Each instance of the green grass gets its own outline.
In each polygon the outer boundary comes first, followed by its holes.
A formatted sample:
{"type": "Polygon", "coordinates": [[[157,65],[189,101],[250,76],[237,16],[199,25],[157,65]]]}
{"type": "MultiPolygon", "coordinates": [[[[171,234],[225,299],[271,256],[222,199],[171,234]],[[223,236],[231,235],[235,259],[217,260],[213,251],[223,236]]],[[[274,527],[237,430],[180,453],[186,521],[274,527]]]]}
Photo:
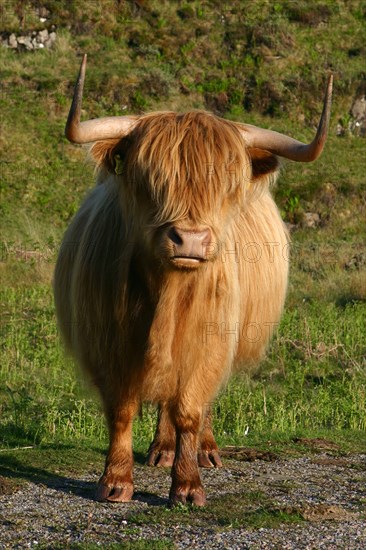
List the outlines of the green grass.
{"type": "MultiPolygon", "coordinates": [[[[252,377],[242,376],[232,380],[216,402],[215,429],[221,443],[245,441],[245,432],[250,434],[273,433],[292,435],[302,431],[329,430],[366,431],[366,377],[364,363],[366,340],[364,329],[365,306],[361,303],[348,304],[344,308],[333,304],[303,303],[296,309],[286,311],[269,353],[260,371],[252,377]]],[[[65,356],[56,327],[51,290],[46,285],[32,288],[9,288],[2,291],[3,319],[0,385],[1,439],[4,445],[51,443],[76,439],[106,444],[106,432],[97,397],[91,389],[76,376],[73,362],[65,356]]],[[[136,420],[134,436],[137,450],[146,447],[153,436],[156,414],[152,407],[145,406],[142,417],[136,420]]]]}
{"type": "Polygon", "coordinates": [[[290,512],[280,509],[260,492],[246,491],[248,492],[233,495],[229,494],[210,500],[210,506],[203,509],[186,506],[179,506],[173,509],[165,508],[150,509],[136,514],[131,513],[128,518],[129,522],[134,525],[142,526],[146,524],[164,524],[173,525],[177,522],[181,525],[188,525],[197,527],[204,526],[218,531],[230,528],[238,528],[243,527],[252,529],[267,528],[277,528],[284,523],[298,523],[304,520],[298,512],[290,512]]]}
{"type": "MultiPolygon", "coordinates": [[[[366,240],[364,156],[365,140],[348,134],[341,138],[334,135],[338,120],[345,126],[354,94],[364,78],[365,3],[334,0],[323,2],[234,2],[230,7],[217,2],[182,2],[117,3],[112,0],[101,2],[48,1],[52,16],[46,25],[57,24],[57,41],[54,49],[20,53],[1,47],[1,103],[3,136],[0,140],[1,200],[0,211],[2,230],[0,272],[3,288],[1,297],[0,440],[4,449],[33,445],[63,454],[60,444],[74,450],[77,443],[98,451],[96,461],[101,461],[100,450],[107,446],[106,431],[97,396],[85,383],[63,351],[56,328],[51,283],[56,254],[63,232],[93,181],[93,170],[84,148],[70,145],[62,135],[81,52],[89,53],[84,103],[85,117],[137,113],[144,110],[208,108],[223,116],[283,131],[305,141],[311,139],[319,115],[326,75],[331,70],[335,76],[335,90],[329,139],[321,159],[311,165],[284,163],[275,196],[285,221],[298,224],[293,239],[289,292],[284,317],[262,368],[251,378],[243,376],[233,379],[215,403],[215,431],[220,445],[230,444],[288,446],[292,437],[306,435],[335,438],[346,449],[365,450],[366,408],[365,322],[366,316],[366,267],[361,263],[350,269],[346,266],[363,251],[366,240]],[[318,212],[322,223],[313,230],[302,226],[305,212],[318,212]]],[[[42,28],[32,2],[0,1],[3,29],[17,33],[42,28]],[[24,29],[20,29],[21,10],[25,11],[24,29]]],[[[134,427],[134,442],[136,451],[145,452],[153,435],[157,413],[147,405],[134,427]]],[[[70,450],[70,461],[77,460],[70,450]]]]}

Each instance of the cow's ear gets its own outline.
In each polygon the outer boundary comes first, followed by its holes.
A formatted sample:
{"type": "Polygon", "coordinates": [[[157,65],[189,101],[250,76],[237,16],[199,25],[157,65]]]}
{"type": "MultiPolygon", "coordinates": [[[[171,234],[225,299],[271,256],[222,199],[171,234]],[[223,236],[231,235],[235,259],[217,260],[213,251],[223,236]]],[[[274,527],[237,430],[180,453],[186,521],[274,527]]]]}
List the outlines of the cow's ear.
{"type": "Polygon", "coordinates": [[[120,139],[116,140],[110,140],[96,141],[91,148],[90,152],[92,157],[95,162],[97,167],[105,167],[108,171],[113,172],[114,168],[113,161],[114,151],[117,147],[120,139]]]}
{"type": "Polygon", "coordinates": [[[265,150],[257,148],[247,148],[247,151],[250,157],[252,165],[252,180],[259,179],[264,176],[276,172],[279,167],[279,161],[277,157],[271,153],[265,150]]]}
{"type": "Polygon", "coordinates": [[[129,143],[128,136],[112,140],[97,141],[91,148],[91,154],[98,168],[102,166],[110,172],[121,175],[123,163],[129,143]]]}

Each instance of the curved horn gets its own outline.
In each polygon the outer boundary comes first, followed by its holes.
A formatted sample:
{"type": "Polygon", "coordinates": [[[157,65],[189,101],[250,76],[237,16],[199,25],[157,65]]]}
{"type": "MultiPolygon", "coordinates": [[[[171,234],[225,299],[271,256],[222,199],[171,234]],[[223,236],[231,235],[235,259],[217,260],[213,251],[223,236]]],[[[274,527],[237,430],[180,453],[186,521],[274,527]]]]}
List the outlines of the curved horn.
{"type": "Polygon", "coordinates": [[[300,162],[310,162],[316,160],[320,155],[323,149],[327,136],[328,131],[330,114],[332,93],[333,75],[329,75],[325,96],[322,113],[315,138],[310,144],[304,144],[292,138],[274,131],[259,128],[255,126],[243,124],[240,129],[243,137],[248,146],[267,150],[279,156],[292,160],[300,162]]]}
{"type": "Polygon", "coordinates": [[[107,117],[80,122],[80,117],[86,66],[87,55],[85,54],[82,61],[78,77],[75,86],[73,98],[65,129],[65,136],[71,142],[80,144],[92,142],[104,139],[110,139],[119,137],[126,134],[131,128],[136,118],[125,116],[107,117]]]}

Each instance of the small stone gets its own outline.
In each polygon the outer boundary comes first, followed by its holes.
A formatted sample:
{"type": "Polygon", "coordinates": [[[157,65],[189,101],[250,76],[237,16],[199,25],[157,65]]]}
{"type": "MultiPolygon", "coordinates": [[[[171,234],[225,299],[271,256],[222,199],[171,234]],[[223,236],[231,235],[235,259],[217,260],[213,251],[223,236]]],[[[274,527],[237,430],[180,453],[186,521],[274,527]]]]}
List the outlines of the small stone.
{"type": "Polygon", "coordinates": [[[51,12],[46,7],[42,6],[38,9],[38,13],[41,21],[41,19],[42,19],[46,20],[50,15],[51,12]]]}
{"type": "Polygon", "coordinates": [[[352,257],[348,262],[344,264],[344,268],[347,270],[359,270],[366,266],[366,252],[360,252],[352,257]]]}
{"type": "Polygon", "coordinates": [[[318,213],[307,212],[303,214],[302,225],[304,226],[302,227],[313,228],[317,227],[320,223],[320,217],[318,213]]]}
{"type": "Polygon", "coordinates": [[[45,39],[44,46],[49,49],[50,48],[51,48],[56,39],[56,32],[51,32],[51,34],[50,32],[46,41],[45,39]]]}
{"type": "Polygon", "coordinates": [[[363,120],[366,116],[366,98],[365,96],[361,96],[354,101],[351,111],[352,116],[357,120],[363,120]]]}
{"type": "Polygon", "coordinates": [[[362,137],[366,137],[366,117],[361,123],[359,129],[359,135],[362,137]]]}
{"type": "Polygon", "coordinates": [[[27,50],[33,50],[34,48],[33,43],[32,45],[32,41],[30,37],[26,37],[26,39],[24,43],[25,46],[27,50]]]}
{"type": "Polygon", "coordinates": [[[18,44],[16,36],[13,32],[12,34],[10,34],[8,41],[9,47],[15,49],[18,47],[18,44]]]}
{"type": "Polygon", "coordinates": [[[30,50],[34,49],[33,46],[30,36],[19,36],[17,39],[18,44],[25,46],[26,50],[30,50]]]}
{"type": "Polygon", "coordinates": [[[295,231],[298,227],[298,226],[299,225],[288,222],[285,222],[285,224],[289,232],[291,232],[295,231]]]}
{"type": "Polygon", "coordinates": [[[47,39],[49,36],[48,30],[46,29],[39,31],[37,37],[37,41],[41,43],[44,43],[47,39]]]}
{"type": "Polygon", "coordinates": [[[339,136],[344,136],[345,134],[345,130],[343,126],[339,123],[337,123],[336,130],[336,135],[339,136]]]}
{"type": "Polygon", "coordinates": [[[351,133],[357,136],[364,137],[366,136],[366,85],[362,84],[359,89],[353,102],[350,112],[352,119],[350,122],[349,127],[351,133]]]}

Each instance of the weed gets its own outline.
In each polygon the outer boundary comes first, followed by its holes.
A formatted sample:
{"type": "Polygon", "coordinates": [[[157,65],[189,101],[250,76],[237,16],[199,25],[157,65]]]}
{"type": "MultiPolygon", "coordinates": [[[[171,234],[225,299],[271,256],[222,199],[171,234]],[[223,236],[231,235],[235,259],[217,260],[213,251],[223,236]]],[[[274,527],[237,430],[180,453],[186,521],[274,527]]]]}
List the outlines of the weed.
{"type": "Polygon", "coordinates": [[[261,492],[246,491],[235,495],[227,494],[210,500],[209,508],[198,509],[189,505],[180,505],[172,509],[166,508],[149,509],[136,514],[132,512],[128,516],[128,522],[133,525],[142,526],[148,524],[158,524],[173,525],[177,524],[194,526],[198,528],[203,526],[218,530],[242,527],[256,529],[264,527],[275,528],[284,523],[297,523],[302,521],[300,514],[295,511],[287,511],[277,507],[261,492]]]}

